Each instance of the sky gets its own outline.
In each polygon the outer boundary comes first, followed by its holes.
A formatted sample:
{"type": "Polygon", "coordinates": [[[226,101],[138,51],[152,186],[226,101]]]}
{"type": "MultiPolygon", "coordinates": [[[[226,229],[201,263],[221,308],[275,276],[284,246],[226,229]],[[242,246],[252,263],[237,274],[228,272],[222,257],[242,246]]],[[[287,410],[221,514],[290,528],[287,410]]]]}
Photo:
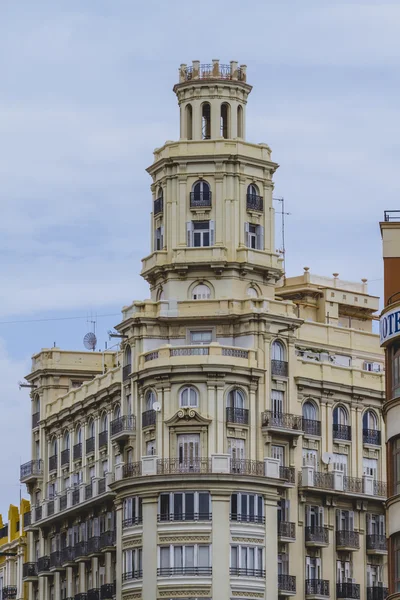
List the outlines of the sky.
{"type": "Polygon", "coordinates": [[[83,349],[82,339],[95,315],[100,349],[104,348],[108,332],[119,320],[121,306],[149,296],[147,285],[139,275],[141,258],[149,253],[151,196],[146,168],[152,163],[152,149],[178,137],[179,115],[173,87],[181,63],[237,60],[248,67],[248,81],[253,87],[247,107],[247,141],[268,143],[280,167],[275,176],[275,196],[285,198],[287,275],[301,274],[304,265],[321,276],[339,272],[340,278],[358,281],[368,277],[370,292],[380,296],[382,288],[381,240],[378,223],[385,209],[399,209],[400,181],[397,168],[400,151],[400,46],[398,40],[400,9],[399,2],[369,1],[254,0],[246,4],[240,0],[164,1],[116,0],[0,0],[0,411],[2,424],[0,436],[0,513],[6,514],[9,503],[18,503],[20,493],[26,496],[25,486],[19,485],[19,465],[30,460],[30,398],[27,390],[18,390],[18,382],[29,372],[31,354],[54,344],[65,349],[83,349]]]}

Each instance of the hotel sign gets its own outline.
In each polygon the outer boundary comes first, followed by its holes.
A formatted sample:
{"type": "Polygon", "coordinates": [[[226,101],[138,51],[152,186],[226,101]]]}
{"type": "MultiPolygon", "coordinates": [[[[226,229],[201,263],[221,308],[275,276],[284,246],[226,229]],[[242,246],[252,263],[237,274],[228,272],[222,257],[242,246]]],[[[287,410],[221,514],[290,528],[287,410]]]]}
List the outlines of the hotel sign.
{"type": "Polygon", "coordinates": [[[397,337],[400,337],[400,308],[397,307],[381,315],[380,322],[380,339],[381,345],[383,345],[390,340],[397,337]]]}

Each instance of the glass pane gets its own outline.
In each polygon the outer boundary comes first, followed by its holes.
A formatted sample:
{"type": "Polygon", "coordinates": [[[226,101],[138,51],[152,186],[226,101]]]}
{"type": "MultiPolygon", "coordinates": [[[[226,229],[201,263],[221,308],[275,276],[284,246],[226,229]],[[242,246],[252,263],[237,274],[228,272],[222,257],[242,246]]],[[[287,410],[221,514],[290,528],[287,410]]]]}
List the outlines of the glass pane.
{"type": "Polygon", "coordinates": [[[238,547],[234,546],[232,547],[231,548],[231,567],[234,568],[238,568],[238,547]]]}
{"type": "Polygon", "coordinates": [[[257,496],[258,505],[257,509],[258,515],[259,517],[263,516],[263,497],[261,496],[257,496]]]}
{"type": "Polygon", "coordinates": [[[247,494],[242,494],[241,497],[241,513],[242,517],[247,516],[247,494]]]}
{"type": "Polygon", "coordinates": [[[245,547],[241,547],[241,568],[243,569],[247,569],[248,564],[247,559],[247,548],[245,547]]]}
{"type": "Polygon", "coordinates": [[[204,518],[208,518],[209,513],[210,509],[209,494],[208,492],[203,492],[199,493],[199,517],[200,519],[204,518]]]}
{"type": "Polygon", "coordinates": [[[185,546],[185,567],[194,567],[194,546],[185,546]]]}
{"type": "Polygon", "coordinates": [[[238,506],[238,495],[236,494],[232,494],[231,499],[231,510],[232,520],[237,520],[238,506]]]}
{"type": "Polygon", "coordinates": [[[174,496],[174,519],[177,520],[181,520],[183,515],[183,494],[181,493],[175,493],[174,496]]]}
{"type": "Polygon", "coordinates": [[[177,568],[181,568],[183,565],[183,547],[181,546],[175,546],[174,549],[174,567],[177,568]]]}
{"type": "Polygon", "coordinates": [[[162,494],[160,498],[160,514],[161,520],[165,520],[168,519],[169,511],[169,494],[162,494]]]}
{"type": "Polygon", "coordinates": [[[207,247],[208,246],[210,245],[209,238],[209,232],[204,232],[203,235],[203,246],[207,247]]]}
{"type": "Polygon", "coordinates": [[[160,550],[160,567],[163,568],[167,568],[169,567],[170,559],[170,548],[168,547],[161,547],[160,550]]]}
{"type": "Polygon", "coordinates": [[[210,565],[209,550],[209,546],[199,546],[198,549],[198,566],[203,567],[209,567],[210,565]]]}
{"type": "Polygon", "coordinates": [[[185,496],[185,516],[186,520],[193,520],[194,518],[194,493],[186,493],[185,496]]]}
{"type": "Polygon", "coordinates": [[[250,495],[249,498],[249,515],[250,517],[254,517],[255,511],[255,497],[252,495],[250,495]]]}

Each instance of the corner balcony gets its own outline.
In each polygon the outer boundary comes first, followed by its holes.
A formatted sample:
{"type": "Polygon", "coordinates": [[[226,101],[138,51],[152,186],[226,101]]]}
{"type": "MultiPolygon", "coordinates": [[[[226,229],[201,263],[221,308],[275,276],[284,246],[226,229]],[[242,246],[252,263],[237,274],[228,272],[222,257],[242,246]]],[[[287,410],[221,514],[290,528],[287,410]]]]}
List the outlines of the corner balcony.
{"type": "Polygon", "coordinates": [[[234,567],[230,567],[230,576],[246,577],[265,578],[265,570],[260,569],[242,568],[234,567]]]}
{"type": "Polygon", "coordinates": [[[269,410],[267,410],[262,413],[262,426],[264,430],[269,432],[284,433],[291,436],[298,436],[303,434],[303,420],[301,416],[285,413],[281,413],[269,410]]]}
{"type": "Polygon", "coordinates": [[[296,527],[294,522],[278,521],[278,537],[279,541],[284,542],[294,542],[296,538],[296,527]]]}
{"type": "Polygon", "coordinates": [[[389,594],[388,593],[388,588],[383,586],[383,584],[379,584],[376,586],[367,587],[367,599],[365,600],[386,600],[389,594]]]}
{"type": "Polygon", "coordinates": [[[35,482],[38,478],[43,476],[43,463],[40,459],[38,460],[33,460],[21,465],[20,470],[20,479],[21,483],[31,483],[35,482]]]}
{"type": "Polygon", "coordinates": [[[211,209],[212,203],[212,191],[205,191],[203,192],[190,192],[190,208],[198,208],[211,209]]]}
{"type": "Polygon", "coordinates": [[[249,425],[249,410],[247,409],[231,407],[226,407],[226,422],[229,423],[234,424],[249,425]]]}
{"type": "Polygon", "coordinates": [[[136,429],[136,419],[134,415],[128,415],[126,416],[122,416],[118,418],[111,421],[111,426],[110,439],[113,441],[126,441],[131,436],[132,436],[136,429]]]}
{"type": "Polygon", "coordinates": [[[31,563],[24,563],[23,566],[22,573],[22,577],[24,582],[33,582],[37,581],[38,576],[37,563],[33,562],[31,563]]]}
{"type": "Polygon", "coordinates": [[[328,490],[349,496],[353,496],[362,498],[369,497],[376,497],[382,499],[386,499],[387,489],[386,482],[375,480],[371,476],[365,475],[361,478],[345,476],[342,471],[329,471],[319,472],[315,470],[313,466],[305,466],[299,473],[299,487],[312,488],[316,490],[328,490]]]}
{"type": "Polygon", "coordinates": [[[263,212],[264,208],[263,197],[255,194],[249,194],[249,192],[246,196],[246,207],[248,211],[252,211],[263,212]]]}
{"type": "Polygon", "coordinates": [[[383,555],[387,554],[388,550],[387,545],[387,539],[385,535],[371,534],[366,535],[366,550],[367,554],[374,555],[383,555]]]}
{"type": "Polygon", "coordinates": [[[352,552],[360,548],[359,533],[355,531],[344,530],[340,530],[336,532],[336,547],[338,551],[345,551],[352,552]]]}
{"type": "Polygon", "coordinates": [[[329,545],[329,531],[328,527],[320,526],[306,526],[305,529],[305,545],[308,547],[325,547],[329,545]]]}
{"type": "Polygon", "coordinates": [[[200,567],[188,566],[186,567],[167,567],[157,568],[157,575],[165,577],[178,576],[198,577],[204,576],[208,576],[207,577],[212,575],[212,567],[200,567]]]}
{"type": "Polygon", "coordinates": [[[307,600],[323,600],[330,597],[329,582],[328,580],[316,579],[309,579],[305,581],[305,596],[307,600]]]}
{"type": "Polygon", "coordinates": [[[353,600],[360,600],[360,585],[352,583],[336,583],[336,599],[353,600]]]}
{"type": "Polygon", "coordinates": [[[281,596],[292,596],[296,594],[296,577],[291,575],[278,575],[278,594],[281,596]]]}

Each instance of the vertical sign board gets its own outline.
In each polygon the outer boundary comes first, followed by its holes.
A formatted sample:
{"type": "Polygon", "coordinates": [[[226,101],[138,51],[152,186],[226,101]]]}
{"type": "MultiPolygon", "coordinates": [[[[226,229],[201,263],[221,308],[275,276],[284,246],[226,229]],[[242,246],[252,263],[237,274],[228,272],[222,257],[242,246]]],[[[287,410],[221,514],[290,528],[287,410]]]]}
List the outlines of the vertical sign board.
{"type": "Polygon", "coordinates": [[[380,341],[382,347],[389,341],[395,338],[400,337],[400,308],[399,306],[388,311],[381,315],[380,320],[380,341]]]}

